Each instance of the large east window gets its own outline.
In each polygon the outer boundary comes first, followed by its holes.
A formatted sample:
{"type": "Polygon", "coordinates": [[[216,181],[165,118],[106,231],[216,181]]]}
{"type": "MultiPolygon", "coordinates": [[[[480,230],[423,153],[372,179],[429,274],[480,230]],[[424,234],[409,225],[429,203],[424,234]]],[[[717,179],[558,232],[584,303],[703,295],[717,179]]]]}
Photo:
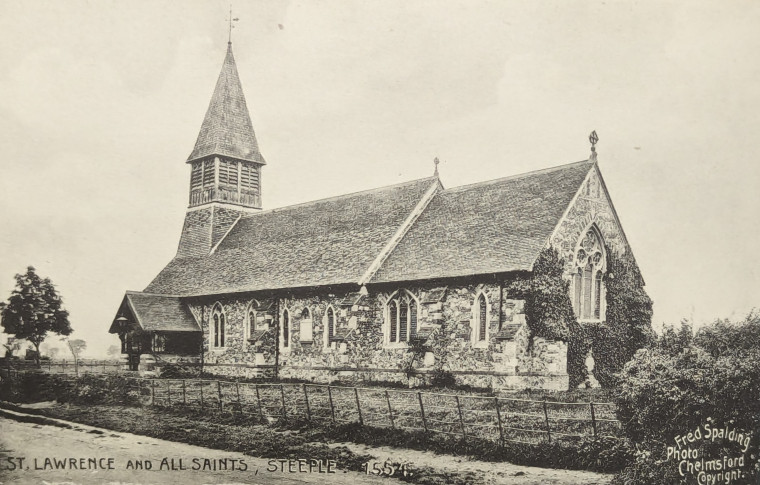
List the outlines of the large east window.
{"type": "Polygon", "coordinates": [[[575,253],[575,269],[573,275],[573,286],[572,290],[574,311],[577,318],[582,321],[598,321],[603,319],[604,290],[603,275],[605,270],[606,260],[604,246],[598,230],[593,225],[584,235],[575,253]]]}

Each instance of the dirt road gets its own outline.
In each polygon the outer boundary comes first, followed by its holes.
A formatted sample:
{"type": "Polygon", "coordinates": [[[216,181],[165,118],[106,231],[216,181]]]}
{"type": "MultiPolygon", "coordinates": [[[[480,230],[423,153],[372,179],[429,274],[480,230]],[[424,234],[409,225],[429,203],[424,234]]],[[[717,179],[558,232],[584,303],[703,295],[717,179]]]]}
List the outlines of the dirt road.
{"type": "Polygon", "coordinates": [[[328,483],[357,485],[387,483],[388,481],[358,473],[332,469],[329,463],[318,463],[306,461],[281,463],[275,460],[259,459],[238,453],[221,451],[123,433],[118,433],[75,424],[72,429],[18,422],[0,417],[0,484],[41,484],[45,483],[106,484],[284,484],[328,483]]]}

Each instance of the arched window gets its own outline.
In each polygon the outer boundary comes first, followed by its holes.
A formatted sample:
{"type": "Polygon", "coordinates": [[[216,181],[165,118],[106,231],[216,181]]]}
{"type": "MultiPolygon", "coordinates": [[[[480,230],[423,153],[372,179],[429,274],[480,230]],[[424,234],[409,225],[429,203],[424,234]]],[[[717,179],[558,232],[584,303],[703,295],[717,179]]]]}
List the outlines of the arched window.
{"type": "Polygon", "coordinates": [[[335,313],[332,307],[328,307],[326,315],[326,346],[329,346],[332,339],[334,335],[335,327],[335,313]]]}
{"type": "Polygon", "coordinates": [[[285,349],[285,350],[289,349],[290,337],[290,316],[288,310],[284,309],[282,314],[281,329],[281,348],[285,349]]]}
{"type": "Polygon", "coordinates": [[[407,342],[413,338],[417,333],[419,305],[416,299],[412,294],[405,290],[401,290],[390,298],[386,305],[386,341],[391,344],[407,342]]]}
{"type": "Polygon", "coordinates": [[[213,306],[211,318],[212,346],[214,348],[225,348],[225,335],[226,317],[222,307],[222,306],[218,303],[213,306]]]}
{"type": "Polygon", "coordinates": [[[576,316],[581,320],[603,320],[603,298],[604,290],[603,277],[606,261],[604,245],[599,232],[593,225],[584,235],[575,253],[575,265],[576,269],[573,274],[572,283],[573,304],[576,316]]]}
{"type": "Polygon", "coordinates": [[[305,307],[301,313],[301,319],[299,329],[300,337],[300,341],[305,342],[311,342],[313,339],[313,325],[311,312],[308,307],[305,307]]]}
{"type": "Polygon", "coordinates": [[[475,342],[487,342],[488,320],[488,306],[485,294],[481,293],[477,299],[475,325],[476,329],[475,342]]]}

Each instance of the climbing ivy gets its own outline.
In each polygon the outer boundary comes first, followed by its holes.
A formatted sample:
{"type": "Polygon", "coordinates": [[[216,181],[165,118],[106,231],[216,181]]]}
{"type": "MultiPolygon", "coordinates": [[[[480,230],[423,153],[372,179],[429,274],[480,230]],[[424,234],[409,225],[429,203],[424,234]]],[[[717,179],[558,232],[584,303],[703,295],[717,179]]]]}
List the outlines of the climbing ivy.
{"type": "Polygon", "coordinates": [[[601,386],[614,386],[617,382],[616,375],[634,355],[638,349],[649,346],[653,342],[654,334],[651,325],[653,303],[644,289],[644,282],[639,269],[631,253],[627,251],[620,255],[606,247],[607,257],[607,272],[604,277],[606,292],[606,321],[600,324],[594,333],[592,346],[595,363],[594,373],[601,386]]]}
{"type": "Polygon", "coordinates": [[[526,320],[530,332],[528,345],[532,347],[533,337],[541,337],[550,340],[568,341],[570,327],[575,319],[569,295],[569,282],[563,278],[564,270],[564,261],[559,255],[558,251],[553,248],[546,248],[540,253],[534,265],[531,276],[518,278],[508,286],[507,290],[510,297],[524,300],[526,320]]]}

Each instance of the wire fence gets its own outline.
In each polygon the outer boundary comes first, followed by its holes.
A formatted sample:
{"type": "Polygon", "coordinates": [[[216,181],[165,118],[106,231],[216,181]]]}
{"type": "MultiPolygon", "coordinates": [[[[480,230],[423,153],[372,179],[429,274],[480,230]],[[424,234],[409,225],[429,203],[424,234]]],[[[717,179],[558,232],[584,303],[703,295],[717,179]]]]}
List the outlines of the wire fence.
{"type": "Polygon", "coordinates": [[[611,403],[579,402],[574,403],[461,394],[451,394],[376,388],[349,387],[314,384],[247,383],[234,381],[195,379],[149,379],[135,378],[138,392],[146,404],[161,406],[188,405],[221,412],[225,410],[270,420],[304,419],[308,421],[334,424],[355,423],[368,426],[438,433],[466,438],[470,436],[502,442],[509,441],[533,443],[575,438],[619,435],[620,422],[614,416],[615,405],[611,403]]]}
{"type": "MultiPolygon", "coordinates": [[[[556,440],[620,435],[620,423],[615,417],[615,404],[603,402],[566,402],[466,394],[425,392],[421,391],[375,388],[337,386],[309,383],[251,383],[225,380],[149,378],[134,376],[124,376],[142,404],[157,406],[189,406],[212,412],[228,411],[271,421],[297,419],[332,424],[357,423],[364,426],[430,432],[467,438],[474,437],[501,442],[541,443],[556,440]]],[[[108,372],[109,366],[91,362],[89,368],[101,373],[108,372]]],[[[19,369],[3,369],[0,374],[5,377],[27,372],[19,369]]],[[[74,372],[64,372],[71,377],[74,372]]]]}

